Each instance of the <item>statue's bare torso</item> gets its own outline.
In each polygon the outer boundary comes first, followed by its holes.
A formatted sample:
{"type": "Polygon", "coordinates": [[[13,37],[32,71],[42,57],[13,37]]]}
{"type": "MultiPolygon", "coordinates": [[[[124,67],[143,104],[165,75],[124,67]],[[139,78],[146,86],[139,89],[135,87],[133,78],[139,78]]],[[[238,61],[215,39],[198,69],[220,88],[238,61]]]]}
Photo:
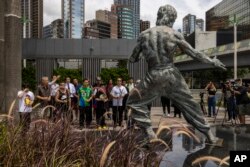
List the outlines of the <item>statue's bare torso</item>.
{"type": "Polygon", "coordinates": [[[150,69],[154,67],[161,67],[166,66],[173,63],[173,58],[176,48],[177,48],[176,37],[178,35],[173,29],[166,26],[157,26],[142,32],[139,39],[141,43],[141,51],[143,55],[148,63],[150,69]]]}

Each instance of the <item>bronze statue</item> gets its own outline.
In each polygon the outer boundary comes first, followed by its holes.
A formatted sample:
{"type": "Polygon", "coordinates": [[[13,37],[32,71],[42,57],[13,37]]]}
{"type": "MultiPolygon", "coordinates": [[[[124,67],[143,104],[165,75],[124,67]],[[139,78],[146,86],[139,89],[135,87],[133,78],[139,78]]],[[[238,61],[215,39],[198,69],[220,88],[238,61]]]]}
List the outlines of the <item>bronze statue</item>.
{"type": "Polygon", "coordinates": [[[131,62],[138,62],[143,55],[148,64],[148,71],[144,79],[139,84],[136,88],[141,98],[138,98],[138,94],[134,93],[130,94],[127,101],[127,106],[131,108],[131,117],[139,127],[143,129],[149,138],[150,139],[158,138],[151,127],[150,112],[147,107],[147,105],[160,96],[164,96],[170,99],[176,107],[180,109],[188,123],[192,125],[206,136],[209,142],[213,143],[217,141],[217,139],[212,133],[210,129],[210,125],[206,123],[200,108],[199,104],[195,102],[185,81],[178,69],[173,65],[173,58],[176,48],[178,47],[185,53],[195,59],[205,63],[209,63],[225,70],[225,65],[215,58],[211,59],[203,53],[197,51],[187,43],[181,33],[174,31],[172,27],[177,16],[175,8],[169,5],[159,7],[156,26],[145,31],[140,34],[137,44],[129,60],[131,62]]]}

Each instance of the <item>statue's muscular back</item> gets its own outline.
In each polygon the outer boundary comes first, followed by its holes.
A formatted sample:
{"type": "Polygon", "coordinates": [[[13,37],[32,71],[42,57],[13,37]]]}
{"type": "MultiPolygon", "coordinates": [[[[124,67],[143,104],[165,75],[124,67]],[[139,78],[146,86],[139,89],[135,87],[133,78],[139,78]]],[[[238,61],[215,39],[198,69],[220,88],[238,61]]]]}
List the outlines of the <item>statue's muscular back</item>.
{"type": "Polygon", "coordinates": [[[139,38],[140,39],[141,47],[143,55],[148,63],[149,69],[156,67],[163,67],[173,63],[173,58],[177,45],[175,41],[176,41],[176,33],[173,29],[166,26],[158,26],[151,28],[143,32],[142,33],[139,38]]]}

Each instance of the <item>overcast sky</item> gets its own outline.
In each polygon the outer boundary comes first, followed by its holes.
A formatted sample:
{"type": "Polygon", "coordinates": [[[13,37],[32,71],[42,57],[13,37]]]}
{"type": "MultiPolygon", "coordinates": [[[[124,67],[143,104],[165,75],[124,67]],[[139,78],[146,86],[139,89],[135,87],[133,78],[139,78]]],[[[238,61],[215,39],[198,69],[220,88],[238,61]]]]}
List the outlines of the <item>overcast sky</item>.
{"type": "MultiPolygon", "coordinates": [[[[197,18],[201,18],[205,20],[205,12],[212,7],[222,1],[223,0],[141,0],[141,19],[144,20],[149,20],[151,23],[151,27],[155,26],[156,16],[159,7],[166,4],[169,4],[175,7],[178,13],[178,16],[176,21],[174,27],[176,30],[180,28],[182,29],[182,18],[186,15],[190,13],[196,15],[197,18]]],[[[56,19],[61,18],[61,0],[44,0],[44,25],[48,25],[52,21],[56,19]]],[[[95,11],[99,9],[106,9],[110,10],[113,0],[85,0],[85,21],[96,18],[95,17],[95,11]]]]}

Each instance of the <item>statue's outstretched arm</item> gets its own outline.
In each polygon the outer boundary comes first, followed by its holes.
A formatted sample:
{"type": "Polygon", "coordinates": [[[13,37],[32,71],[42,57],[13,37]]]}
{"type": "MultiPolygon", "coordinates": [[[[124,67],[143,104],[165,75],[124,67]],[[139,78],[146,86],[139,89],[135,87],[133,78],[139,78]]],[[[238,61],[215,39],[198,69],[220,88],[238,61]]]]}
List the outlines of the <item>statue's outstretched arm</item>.
{"type": "Polygon", "coordinates": [[[193,48],[192,47],[189,43],[185,41],[183,36],[181,34],[177,34],[175,35],[177,44],[181,50],[194,59],[195,59],[201,62],[211,64],[224,70],[226,70],[225,66],[219,59],[215,58],[212,59],[203,53],[198,51],[193,48]]]}

